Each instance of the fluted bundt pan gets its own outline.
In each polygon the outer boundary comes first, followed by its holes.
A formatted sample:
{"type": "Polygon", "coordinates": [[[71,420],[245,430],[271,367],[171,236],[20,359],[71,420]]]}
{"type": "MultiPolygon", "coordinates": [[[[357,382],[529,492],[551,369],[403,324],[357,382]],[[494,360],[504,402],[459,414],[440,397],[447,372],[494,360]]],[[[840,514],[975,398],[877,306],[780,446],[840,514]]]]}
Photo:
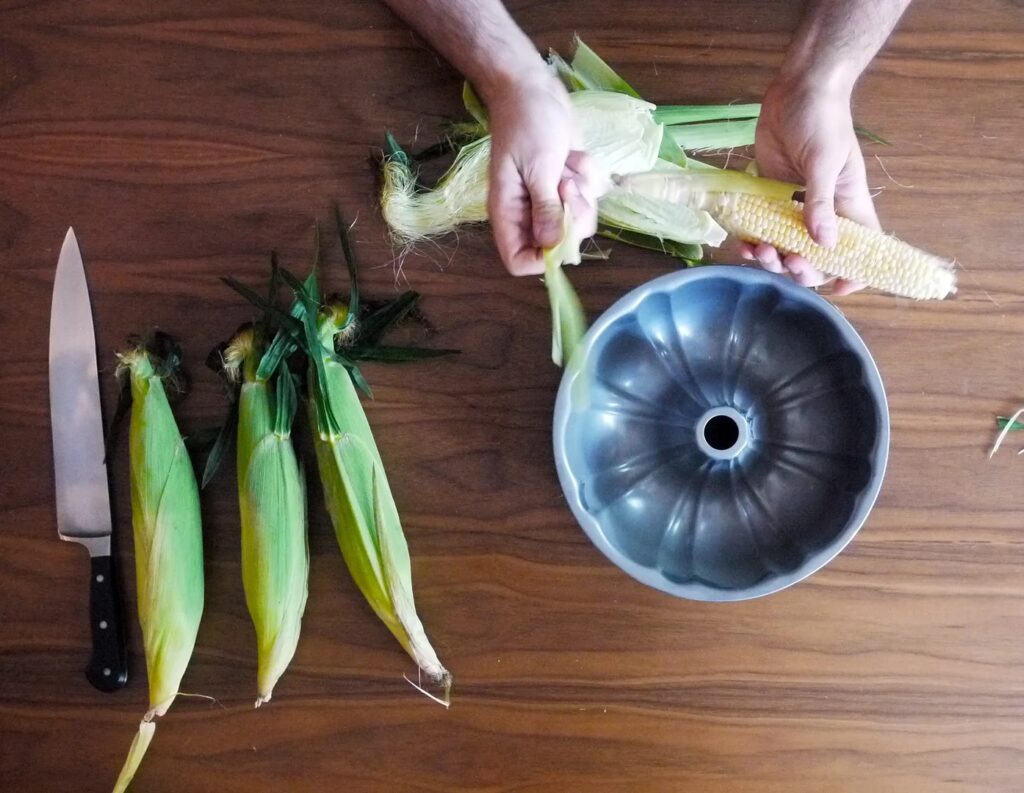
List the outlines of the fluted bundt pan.
{"type": "Polygon", "coordinates": [[[589,331],[565,373],[557,399],[554,426],[555,456],[561,483],[574,514],[590,538],[610,560],[639,581],[680,597],[717,601],[746,599],[775,592],[813,574],[843,549],[864,522],[881,487],[888,452],[889,416],[881,379],[866,346],[840,312],[817,294],[780,276],[742,267],[711,266],[672,273],[634,290],[606,312],[589,331]]]}

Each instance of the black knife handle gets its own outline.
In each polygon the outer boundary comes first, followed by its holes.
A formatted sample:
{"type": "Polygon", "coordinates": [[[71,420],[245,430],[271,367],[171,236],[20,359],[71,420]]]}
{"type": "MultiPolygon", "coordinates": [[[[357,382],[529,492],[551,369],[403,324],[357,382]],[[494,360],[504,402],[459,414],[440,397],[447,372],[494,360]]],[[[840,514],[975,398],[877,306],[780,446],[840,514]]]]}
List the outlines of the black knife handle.
{"type": "Polygon", "coordinates": [[[86,677],[93,686],[103,692],[113,692],[122,688],[127,680],[126,650],[117,601],[112,559],[109,555],[91,557],[90,598],[90,616],[92,643],[92,655],[86,670],[86,677]]]}

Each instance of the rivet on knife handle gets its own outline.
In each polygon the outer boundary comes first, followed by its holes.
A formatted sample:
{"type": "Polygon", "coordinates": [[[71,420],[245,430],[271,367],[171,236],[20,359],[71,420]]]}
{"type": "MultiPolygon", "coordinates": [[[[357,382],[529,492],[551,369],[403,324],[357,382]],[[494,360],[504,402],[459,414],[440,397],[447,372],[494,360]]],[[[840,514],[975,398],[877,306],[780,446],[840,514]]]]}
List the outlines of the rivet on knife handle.
{"type": "Polygon", "coordinates": [[[116,584],[113,572],[112,556],[107,555],[91,557],[90,600],[90,614],[92,645],[92,655],[86,670],[86,676],[92,685],[101,691],[108,692],[116,691],[124,686],[127,680],[126,649],[119,611],[116,584]]]}

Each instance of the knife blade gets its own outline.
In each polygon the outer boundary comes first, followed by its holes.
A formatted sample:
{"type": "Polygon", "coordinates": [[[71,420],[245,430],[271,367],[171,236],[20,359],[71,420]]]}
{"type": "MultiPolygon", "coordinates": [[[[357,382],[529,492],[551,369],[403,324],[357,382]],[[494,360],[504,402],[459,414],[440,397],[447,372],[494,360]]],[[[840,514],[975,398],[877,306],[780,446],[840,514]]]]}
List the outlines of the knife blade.
{"type": "Polygon", "coordinates": [[[51,309],[49,347],[49,384],[58,534],[62,540],[80,543],[90,552],[91,566],[89,591],[92,650],[85,677],[100,691],[111,692],[123,687],[127,679],[126,654],[117,595],[115,566],[111,554],[112,526],[92,311],[81,253],[73,229],[69,228],[61,249],[54,282],[51,309]]]}

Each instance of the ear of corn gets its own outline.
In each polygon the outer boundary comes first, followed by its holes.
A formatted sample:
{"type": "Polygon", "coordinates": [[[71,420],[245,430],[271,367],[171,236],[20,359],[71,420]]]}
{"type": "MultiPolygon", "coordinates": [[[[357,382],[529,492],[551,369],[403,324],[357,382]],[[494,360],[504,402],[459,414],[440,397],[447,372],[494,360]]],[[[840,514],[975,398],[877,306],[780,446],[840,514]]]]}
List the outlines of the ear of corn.
{"type": "MultiPolygon", "coordinates": [[[[373,436],[348,369],[332,357],[324,356],[322,375],[312,366],[310,378],[313,405],[310,415],[332,415],[336,421],[315,428],[314,443],[327,504],[343,556],[356,584],[375,612],[432,682],[450,687],[451,677],[439,660],[416,613],[412,589],[410,556],[398,513],[373,436]],[[328,408],[316,411],[317,405],[328,408]]],[[[338,312],[329,312],[321,321],[321,338],[330,343],[340,328],[338,312]]]]}
{"type": "Polygon", "coordinates": [[[747,242],[767,242],[784,254],[800,254],[813,266],[829,275],[859,282],[892,294],[917,299],[942,299],[955,291],[955,275],[950,262],[925,252],[882,232],[864,226],[845,218],[838,218],[838,243],[830,249],[819,245],[811,238],[803,219],[803,203],[796,201],[781,201],[748,194],[719,194],[711,211],[729,232],[747,242]]]}
{"type": "Polygon", "coordinates": [[[818,245],[809,234],[803,218],[803,203],[791,199],[798,186],[759,177],[736,171],[694,171],[677,169],[625,176],[617,180],[616,190],[709,213],[727,232],[747,242],[767,242],[784,254],[799,254],[815,267],[828,275],[856,281],[892,294],[917,299],[942,299],[955,291],[955,275],[951,262],[919,250],[891,236],[844,218],[838,218],[838,242],[832,249],[818,245]]]}
{"type": "MultiPolygon", "coordinates": [[[[417,191],[415,177],[408,157],[393,153],[385,159],[383,169],[382,212],[395,238],[405,245],[454,230],[458,225],[485,221],[487,217],[488,172],[490,157],[490,137],[484,137],[464,146],[449,169],[432,190],[417,191]]],[[[596,180],[606,180],[616,173],[631,173],[649,170],[657,159],[663,136],[663,127],[652,119],[653,105],[625,94],[602,91],[582,91],[570,95],[574,113],[579,124],[586,151],[591,155],[596,180]]]]}
{"type": "Polygon", "coordinates": [[[296,291],[305,328],[306,351],[309,356],[309,413],[324,498],[346,566],[368,603],[431,682],[445,687],[445,703],[452,679],[429,642],[414,605],[409,552],[396,505],[387,482],[383,464],[354,383],[355,369],[334,351],[335,338],[350,331],[357,319],[344,304],[334,304],[321,313],[318,308],[318,288],[314,277],[296,291]]]}
{"type": "Polygon", "coordinates": [[[256,631],[258,652],[256,707],[270,700],[274,686],[292,660],[297,646],[308,592],[308,555],[305,487],[290,435],[297,401],[292,376],[285,365],[280,365],[272,381],[259,377],[258,370],[264,351],[255,328],[247,327],[235,335],[225,354],[227,369],[240,381],[237,447],[237,477],[241,522],[242,577],[247,606],[256,631]]]}
{"type": "Polygon", "coordinates": [[[121,355],[119,370],[129,376],[132,399],[129,442],[132,515],[134,532],[138,610],[144,644],[149,685],[149,706],[114,791],[126,790],[155,732],[152,720],[164,714],[173,702],[194,648],[203,609],[204,591],[202,534],[198,489],[192,465],[167,399],[162,380],[164,361],[155,360],[142,348],[121,355]]]}

